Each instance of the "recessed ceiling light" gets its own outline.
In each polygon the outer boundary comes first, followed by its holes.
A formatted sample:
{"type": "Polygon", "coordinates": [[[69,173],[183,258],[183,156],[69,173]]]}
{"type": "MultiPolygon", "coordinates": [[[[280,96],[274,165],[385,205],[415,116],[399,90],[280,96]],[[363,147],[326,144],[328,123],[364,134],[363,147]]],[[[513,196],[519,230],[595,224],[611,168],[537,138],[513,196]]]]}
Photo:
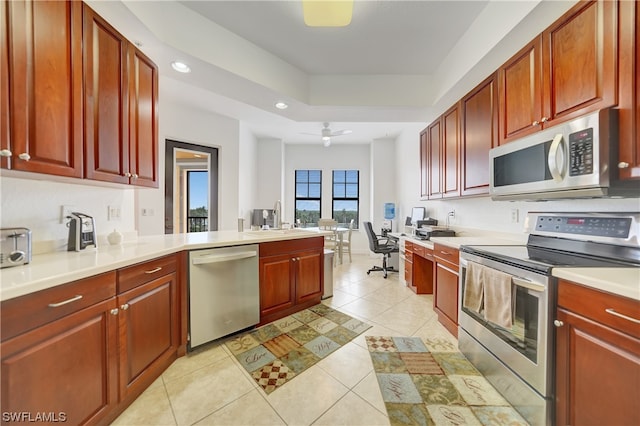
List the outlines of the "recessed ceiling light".
{"type": "Polygon", "coordinates": [[[175,61],[171,63],[172,68],[177,71],[183,73],[188,73],[191,71],[190,67],[186,64],[182,62],[176,61],[175,61]]]}
{"type": "Polygon", "coordinates": [[[283,110],[288,108],[288,104],[287,104],[284,102],[276,102],[275,105],[276,108],[283,110]]]}

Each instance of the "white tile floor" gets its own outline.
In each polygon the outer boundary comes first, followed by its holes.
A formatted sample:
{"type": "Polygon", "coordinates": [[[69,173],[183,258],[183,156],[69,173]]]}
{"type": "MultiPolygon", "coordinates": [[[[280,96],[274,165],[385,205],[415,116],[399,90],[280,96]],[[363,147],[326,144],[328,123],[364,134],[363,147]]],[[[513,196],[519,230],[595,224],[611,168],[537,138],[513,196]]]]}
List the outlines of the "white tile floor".
{"type": "Polygon", "coordinates": [[[389,425],[388,419],[365,341],[364,335],[413,336],[442,339],[443,346],[457,345],[456,339],[438,323],[432,307],[432,296],[415,294],[399,282],[397,273],[390,273],[386,280],[380,272],[365,273],[369,268],[379,262],[367,255],[353,255],[353,262],[334,267],[334,296],[322,302],[366,322],[373,327],[269,395],[262,391],[221,341],[216,341],[174,362],[113,424],[118,425],[365,425],[389,425]]]}

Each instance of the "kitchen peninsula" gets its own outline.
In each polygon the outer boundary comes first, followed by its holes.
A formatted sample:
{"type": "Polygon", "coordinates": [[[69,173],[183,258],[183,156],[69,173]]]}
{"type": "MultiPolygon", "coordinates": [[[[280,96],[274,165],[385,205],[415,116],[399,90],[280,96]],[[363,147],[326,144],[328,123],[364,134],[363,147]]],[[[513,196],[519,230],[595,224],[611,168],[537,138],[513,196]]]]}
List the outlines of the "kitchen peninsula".
{"type": "MultiPolygon", "coordinates": [[[[188,342],[188,252],[192,250],[255,244],[260,245],[260,296],[290,294],[293,300],[282,309],[272,304],[268,313],[268,321],[319,303],[323,289],[323,233],[295,229],[285,230],[235,232],[229,231],[150,236],[112,246],[105,245],[77,252],[58,252],[33,256],[31,264],[1,270],[2,384],[2,407],[5,412],[64,412],[67,420],[75,424],[111,421],[151,384],[175,360],[186,353],[188,342]],[[274,247],[278,249],[278,258],[288,255],[286,261],[279,262],[277,280],[268,276],[275,271],[265,266],[272,264],[274,247]],[[280,280],[283,269],[296,278],[288,282],[280,280]],[[307,254],[305,262],[295,262],[302,250],[307,254]],[[74,392],[55,390],[62,383],[74,392]]],[[[264,310],[261,302],[261,323],[264,310]]]]}

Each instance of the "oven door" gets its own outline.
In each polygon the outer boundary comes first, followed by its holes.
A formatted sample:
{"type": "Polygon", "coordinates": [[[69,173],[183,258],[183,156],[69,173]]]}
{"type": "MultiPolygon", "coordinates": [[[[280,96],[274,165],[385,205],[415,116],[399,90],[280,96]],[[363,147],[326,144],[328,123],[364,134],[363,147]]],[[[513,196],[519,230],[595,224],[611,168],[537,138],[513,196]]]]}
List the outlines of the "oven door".
{"type": "Polygon", "coordinates": [[[459,325],[475,340],[542,396],[550,396],[552,391],[551,372],[551,335],[549,327],[550,312],[549,277],[467,253],[461,253],[459,283],[459,325]],[[474,262],[487,267],[495,269],[512,276],[512,298],[514,302],[512,327],[507,329],[485,320],[482,314],[482,310],[478,313],[465,307],[464,300],[466,274],[468,262],[474,262]]]}

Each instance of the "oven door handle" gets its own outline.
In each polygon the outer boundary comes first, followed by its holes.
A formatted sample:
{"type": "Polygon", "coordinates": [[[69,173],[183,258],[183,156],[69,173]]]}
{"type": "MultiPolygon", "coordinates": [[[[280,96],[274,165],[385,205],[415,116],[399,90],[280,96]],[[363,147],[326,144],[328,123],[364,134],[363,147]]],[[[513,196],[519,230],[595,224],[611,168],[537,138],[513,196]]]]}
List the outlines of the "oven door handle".
{"type": "Polygon", "coordinates": [[[512,277],[512,281],[515,285],[529,289],[538,292],[542,293],[546,290],[546,286],[531,281],[516,277],[512,277]]]}

